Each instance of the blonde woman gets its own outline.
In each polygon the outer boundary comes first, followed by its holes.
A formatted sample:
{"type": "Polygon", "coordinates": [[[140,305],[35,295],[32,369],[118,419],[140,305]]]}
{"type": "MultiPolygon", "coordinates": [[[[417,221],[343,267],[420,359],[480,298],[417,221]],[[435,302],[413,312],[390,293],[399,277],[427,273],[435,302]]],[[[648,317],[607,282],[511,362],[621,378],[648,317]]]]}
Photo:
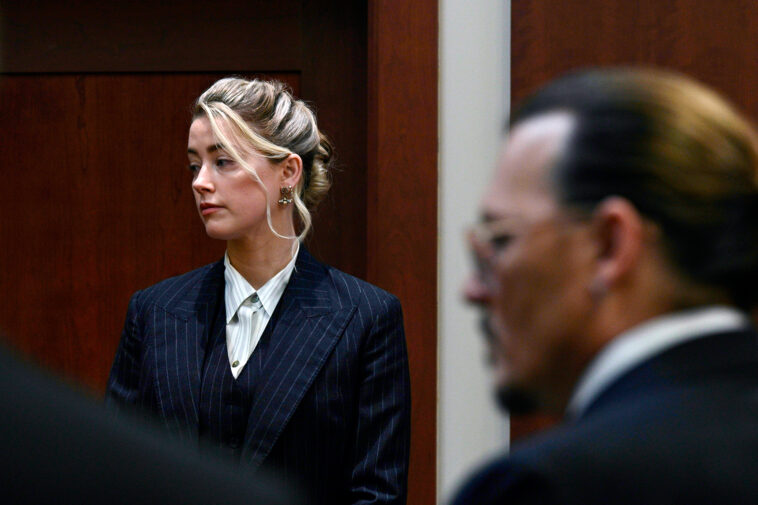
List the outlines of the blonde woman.
{"type": "Polygon", "coordinates": [[[162,423],[185,437],[214,445],[250,467],[271,469],[300,485],[314,504],[403,504],[406,496],[409,443],[410,396],[407,357],[400,304],[394,296],[315,260],[300,242],[310,228],[310,212],[329,190],[330,143],[318,129],[313,112],[279,83],[226,77],[212,85],[196,101],[188,142],[188,156],[196,205],[209,237],[227,241],[224,259],[135,293],[130,302],[124,330],[108,384],[107,401],[120,407],[134,405],[154,413],[162,423]]]}

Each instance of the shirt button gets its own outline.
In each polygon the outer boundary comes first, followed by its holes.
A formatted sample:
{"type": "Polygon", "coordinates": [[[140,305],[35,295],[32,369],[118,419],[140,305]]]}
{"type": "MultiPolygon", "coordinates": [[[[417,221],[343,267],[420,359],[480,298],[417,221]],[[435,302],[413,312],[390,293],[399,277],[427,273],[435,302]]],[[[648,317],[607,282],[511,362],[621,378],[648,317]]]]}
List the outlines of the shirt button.
{"type": "Polygon", "coordinates": [[[257,303],[259,301],[259,297],[257,293],[255,293],[251,296],[251,300],[253,303],[257,303]]]}
{"type": "Polygon", "coordinates": [[[240,361],[236,360],[232,363],[232,367],[236,367],[239,366],[239,362],[240,361]]]}

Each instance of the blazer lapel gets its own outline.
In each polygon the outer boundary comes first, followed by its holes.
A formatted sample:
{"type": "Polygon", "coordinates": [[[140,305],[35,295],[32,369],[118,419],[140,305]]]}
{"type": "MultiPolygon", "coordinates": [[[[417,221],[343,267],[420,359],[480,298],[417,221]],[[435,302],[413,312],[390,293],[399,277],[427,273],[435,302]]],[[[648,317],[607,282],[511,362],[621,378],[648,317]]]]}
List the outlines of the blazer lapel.
{"type": "Polygon", "coordinates": [[[312,258],[301,244],[295,271],[269,324],[273,324],[273,329],[261,372],[248,422],[242,459],[255,468],[265,459],[298,405],[326,361],[355,310],[355,306],[342,305],[334,293],[334,287],[325,267],[312,258]]]}
{"type": "Polygon", "coordinates": [[[199,420],[198,416],[202,371],[208,340],[217,336],[209,333],[215,328],[218,332],[226,327],[223,323],[225,311],[223,304],[224,272],[223,261],[219,261],[200,270],[196,276],[189,277],[185,286],[174,292],[169,292],[155,303],[163,309],[164,317],[155,319],[158,324],[154,329],[156,337],[155,361],[157,365],[156,375],[160,383],[160,389],[171,401],[162,400],[161,407],[165,415],[167,409],[172,409],[171,417],[175,419],[184,418],[182,424],[192,433],[196,433],[199,420]]]}

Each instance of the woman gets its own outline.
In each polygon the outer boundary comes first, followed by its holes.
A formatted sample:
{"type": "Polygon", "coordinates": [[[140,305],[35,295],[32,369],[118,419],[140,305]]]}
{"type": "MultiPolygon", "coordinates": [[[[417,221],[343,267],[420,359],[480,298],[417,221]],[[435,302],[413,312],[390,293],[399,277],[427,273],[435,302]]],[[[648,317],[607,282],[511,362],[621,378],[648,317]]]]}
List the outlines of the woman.
{"type": "Polygon", "coordinates": [[[319,131],[314,114],[302,101],[294,99],[281,83],[225,77],[213,85],[197,99],[189,132],[188,153],[195,202],[208,235],[228,243],[223,260],[134,293],[130,302],[126,322],[108,384],[107,402],[121,406],[133,404],[153,412],[163,423],[183,436],[216,445],[251,467],[265,466],[302,485],[314,503],[343,504],[364,503],[405,504],[410,428],[409,374],[399,300],[378,288],[316,261],[299,242],[310,229],[310,211],[323,197],[330,186],[328,170],[333,147],[319,131]],[[296,218],[301,231],[296,235],[296,218]]]}

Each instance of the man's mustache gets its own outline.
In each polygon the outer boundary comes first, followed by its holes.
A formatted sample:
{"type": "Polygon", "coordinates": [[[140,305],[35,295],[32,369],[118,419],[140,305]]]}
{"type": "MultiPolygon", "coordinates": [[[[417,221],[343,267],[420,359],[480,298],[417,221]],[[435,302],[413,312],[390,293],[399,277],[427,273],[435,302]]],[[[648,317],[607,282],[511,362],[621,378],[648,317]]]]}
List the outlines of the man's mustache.
{"type": "Polygon", "coordinates": [[[491,324],[491,320],[490,316],[485,313],[483,313],[480,319],[480,330],[486,341],[492,344],[496,336],[491,324]]]}

